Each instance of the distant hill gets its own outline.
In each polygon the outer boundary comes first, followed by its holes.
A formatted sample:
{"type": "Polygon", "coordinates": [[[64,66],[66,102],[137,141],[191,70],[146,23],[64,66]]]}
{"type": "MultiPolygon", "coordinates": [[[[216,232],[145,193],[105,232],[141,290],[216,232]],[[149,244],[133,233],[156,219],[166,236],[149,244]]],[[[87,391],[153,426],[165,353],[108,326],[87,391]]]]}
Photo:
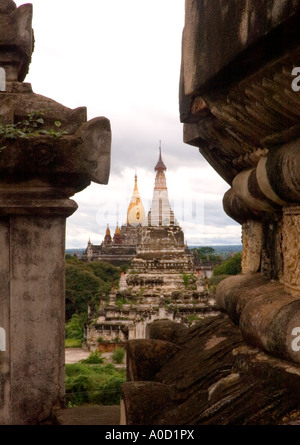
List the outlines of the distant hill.
{"type": "Polygon", "coordinates": [[[72,248],[70,249],[66,249],[65,252],[67,254],[74,255],[75,252],[79,257],[85,252],[86,248],[72,248]]]}
{"type": "MultiPolygon", "coordinates": [[[[241,244],[239,245],[205,245],[201,246],[197,245],[198,246],[192,246],[194,245],[189,246],[189,249],[204,247],[212,247],[215,251],[216,253],[221,255],[224,259],[225,258],[229,257],[232,252],[234,253],[242,251],[242,246],[241,244]]],[[[80,258],[86,249],[87,248],[68,248],[70,249],[66,249],[66,254],[74,255],[75,252],[80,258]]]]}
{"type": "Polygon", "coordinates": [[[229,257],[231,253],[236,253],[242,251],[243,247],[242,244],[238,244],[240,245],[208,245],[198,246],[200,245],[194,246],[189,246],[189,249],[204,247],[209,247],[213,248],[216,253],[221,255],[223,258],[227,258],[229,257]]]}

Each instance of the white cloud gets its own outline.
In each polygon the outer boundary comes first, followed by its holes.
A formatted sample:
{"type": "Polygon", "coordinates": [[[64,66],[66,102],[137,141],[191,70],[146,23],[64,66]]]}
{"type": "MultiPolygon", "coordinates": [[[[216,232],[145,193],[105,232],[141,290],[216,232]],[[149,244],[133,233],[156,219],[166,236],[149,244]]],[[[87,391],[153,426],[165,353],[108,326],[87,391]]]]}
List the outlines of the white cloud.
{"type": "MultiPolygon", "coordinates": [[[[151,201],[155,176],[154,169],[158,155],[158,141],[162,140],[163,157],[168,169],[167,178],[170,200],[174,206],[176,217],[182,224],[188,244],[211,243],[215,240],[225,242],[240,243],[240,227],[225,214],[222,208],[222,196],[229,187],[199,154],[197,149],[183,143],[183,128],[179,120],[178,97],[181,50],[181,36],[184,23],[184,0],[108,0],[32,0],[34,17],[35,48],[29,73],[25,81],[32,83],[33,91],[51,98],[71,108],[86,105],[89,119],[103,115],[110,119],[112,128],[112,159],[109,185],[92,184],[87,189],[74,196],[80,208],[67,220],[66,247],[85,247],[89,238],[96,244],[102,242],[107,222],[113,230],[117,221],[121,224],[125,222],[127,209],[133,187],[134,173],[137,168],[140,192],[147,212],[151,201]],[[196,201],[196,221],[194,215],[196,201]],[[181,206],[184,200],[184,212],[181,206]]],[[[15,1],[18,6],[25,2],[15,1]]]]}

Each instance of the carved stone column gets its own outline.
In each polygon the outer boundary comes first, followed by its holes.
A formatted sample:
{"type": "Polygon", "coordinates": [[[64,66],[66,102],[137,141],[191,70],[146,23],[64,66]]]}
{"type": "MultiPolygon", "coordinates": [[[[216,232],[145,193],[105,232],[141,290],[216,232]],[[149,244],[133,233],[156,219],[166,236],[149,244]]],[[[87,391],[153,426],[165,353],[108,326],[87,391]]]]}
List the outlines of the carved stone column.
{"type": "Polygon", "coordinates": [[[283,273],[282,282],[285,286],[285,290],[291,294],[300,296],[300,223],[300,206],[296,205],[295,206],[285,207],[283,211],[282,240],[283,264],[283,273]]]}
{"type": "Polygon", "coordinates": [[[262,226],[261,222],[253,220],[249,220],[242,225],[242,242],[243,246],[242,261],[242,271],[245,275],[245,273],[254,273],[260,270],[261,261],[262,239],[262,226]]]}
{"type": "Polygon", "coordinates": [[[89,185],[91,181],[103,184],[108,182],[110,163],[111,131],[108,119],[101,117],[87,121],[85,107],[72,110],[52,100],[32,92],[31,85],[22,82],[28,70],[32,49],[32,5],[24,5],[17,9],[13,1],[7,0],[0,3],[0,63],[5,69],[7,81],[5,91],[0,91],[0,123],[5,129],[7,124],[15,128],[16,122],[25,122],[29,114],[45,110],[41,121],[43,132],[36,131],[11,139],[1,138],[0,167],[0,324],[1,331],[0,347],[0,424],[36,424],[51,416],[53,408],[64,405],[65,356],[64,334],[65,328],[65,230],[66,218],[76,210],[77,204],[69,198],[89,185]],[[65,133],[52,137],[55,120],[59,120],[65,133]]]}
{"type": "Polygon", "coordinates": [[[50,416],[54,406],[62,406],[64,401],[64,363],[65,287],[64,265],[65,247],[65,219],[76,210],[77,206],[74,201],[35,197],[33,193],[30,198],[17,200],[15,196],[3,198],[3,185],[0,192],[0,240],[1,244],[0,259],[0,324],[6,331],[6,350],[0,353],[1,386],[0,411],[0,424],[34,424],[50,416]]]}
{"type": "Polygon", "coordinates": [[[243,253],[242,270],[244,274],[221,281],[217,290],[217,302],[239,325],[244,337],[250,343],[263,348],[271,353],[299,363],[298,353],[291,346],[293,328],[299,326],[300,266],[299,247],[300,219],[299,215],[300,195],[300,126],[300,94],[291,87],[295,77],[293,73],[300,55],[299,34],[300,3],[292,0],[282,0],[280,9],[276,0],[250,0],[246,2],[235,1],[227,2],[225,9],[222,0],[206,2],[199,0],[186,0],[186,18],[183,32],[180,92],[180,118],[184,125],[184,142],[197,147],[202,155],[229,185],[230,189],[224,196],[223,203],[225,212],[243,226],[243,253]]]}

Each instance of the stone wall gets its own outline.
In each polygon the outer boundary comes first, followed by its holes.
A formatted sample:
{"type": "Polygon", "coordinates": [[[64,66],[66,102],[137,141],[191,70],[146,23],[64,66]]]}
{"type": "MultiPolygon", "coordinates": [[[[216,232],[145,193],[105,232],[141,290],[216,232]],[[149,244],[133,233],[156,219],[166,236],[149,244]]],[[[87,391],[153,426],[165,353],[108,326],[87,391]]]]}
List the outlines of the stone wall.
{"type": "Polygon", "coordinates": [[[101,306],[97,314],[90,319],[87,325],[85,334],[87,347],[92,350],[98,348],[98,342],[107,342],[114,343],[118,338],[118,341],[126,342],[129,340],[146,338],[148,325],[152,323],[156,320],[164,319],[183,324],[185,326],[190,326],[196,321],[204,318],[218,315],[218,311],[215,304],[215,298],[203,289],[202,292],[190,291],[180,292],[180,290],[174,291],[172,297],[168,298],[160,293],[151,292],[151,289],[146,288],[144,293],[131,291],[130,296],[128,291],[120,293],[111,293],[110,300],[106,305],[102,302],[101,306]],[[115,302],[125,295],[127,295],[127,302],[120,305],[115,302]]]}
{"type": "MultiPolygon", "coordinates": [[[[181,79],[180,84],[180,114],[184,127],[184,142],[199,147],[200,152],[211,165],[228,183],[230,187],[223,200],[224,209],[230,216],[241,224],[243,245],[242,272],[246,275],[257,274],[257,288],[260,288],[260,274],[265,278],[265,294],[269,295],[268,287],[275,279],[278,283],[283,300],[292,304],[296,296],[300,299],[299,262],[299,213],[300,185],[299,180],[300,96],[292,87],[293,78],[292,71],[299,61],[300,51],[299,38],[300,1],[286,0],[279,3],[273,0],[259,2],[253,1],[244,2],[232,1],[225,5],[221,0],[214,0],[210,2],[186,0],[186,19],[183,35],[181,79]]],[[[261,315],[260,326],[253,320],[252,334],[247,333],[247,339],[255,345],[263,343],[265,348],[279,355],[288,357],[283,351],[290,348],[284,343],[290,339],[292,327],[289,323],[281,344],[276,348],[263,339],[267,326],[265,322],[269,316],[264,311],[261,315]]],[[[216,299],[222,309],[241,305],[240,298],[235,299],[235,285],[239,290],[242,282],[238,278],[230,280],[232,288],[229,292],[225,281],[220,283],[216,299]]],[[[243,281],[245,289],[255,284],[250,276],[249,282],[243,281]]],[[[288,353],[290,359],[300,362],[300,358],[288,353]]],[[[272,303],[269,307],[271,317],[272,303]]]]}
{"type": "Polygon", "coordinates": [[[300,185],[299,180],[300,94],[292,88],[292,70],[300,61],[300,0],[229,1],[217,0],[185,0],[185,21],[182,42],[182,58],[180,88],[180,113],[185,143],[198,147],[201,154],[228,184],[229,190],[224,194],[223,203],[225,212],[242,225],[243,243],[242,273],[223,280],[217,288],[216,301],[221,313],[218,317],[207,317],[191,328],[178,329],[178,325],[168,322],[154,322],[154,327],[148,326],[149,339],[129,342],[127,348],[127,382],[122,386],[121,423],[129,425],[257,425],[299,424],[300,376],[299,334],[300,330],[299,243],[299,215],[300,185]]]}

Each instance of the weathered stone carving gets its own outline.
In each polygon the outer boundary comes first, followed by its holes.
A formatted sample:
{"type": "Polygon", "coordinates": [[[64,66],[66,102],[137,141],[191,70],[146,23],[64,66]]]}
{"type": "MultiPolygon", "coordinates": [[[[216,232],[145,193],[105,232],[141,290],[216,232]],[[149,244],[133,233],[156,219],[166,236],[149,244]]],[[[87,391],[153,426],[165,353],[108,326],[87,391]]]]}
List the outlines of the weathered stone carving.
{"type": "MultiPolygon", "coordinates": [[[[298,62],[300,54],[298,25],[300,6],[298,1],[284,1],[279,5],[276,1],[250,2],[243,3],[234,1],[225,6],[220,0],[214,0],[208,6],[207,2],[186,0],[186,22],[183,34],[182,65],[180,91],[180,108],[181,120],[184,124],[184,139],[186,143],[198,146],[201,153],[213,167],[231,186],[223,201],[225,211],[243,226],[243,273],[260,273],[267,279],[277,280],[278,285],[284,299],[293,303],[295,296],[300,297],[298,265],[298,222],[300,194],[299,169],[300,95],[292,89],[292,71],[298,62]],[[226,39],[218,39],[226,29],[226,39]],[[217,22],[218,15],[222,15],[222,21],[217,22]],[[232,23],[227,29],[228,19],[232,23]]],[[[271,346],[272,341],[265,342],[264,338],[267,327],[267,313],[265,308],[257,317],[261,317],[260,324],[251,325],[239,322],[243,333],[251,343],[258,344],[273,353],[282,355],[300,363],[300,359],[297,354],[281,352],[290,349],[290,345],[271,346]]],[[[226,299],[233,299],[236,285],[239,290],[242,285],[239,277],[231,280],[229,292],[224,281],[220,284],[217,298],[221,308],[227,306],[226,299]]],[[[286,331],[280,341],[288,343],[293,326],[284,323],[286,331]]],[[[245,319],[252,320],[250,307],[244,309],[245,319]]],[[[264,294],[268,296],[270,283],[266,280],[264,294]]],[[[243,284],[247,293],[249,283],[247,279],[243,284]]],[[[272,304],[266,306],[272,315],[272,304]]],[[[256,300],[256,304],[264,305],[263,301],[256,300]]],[[[234,303],[240,305],[238,297],[234,303]]],[[[285,313],[284,305],[281,313],[285,313]]]]}
{"type": "Polygon", "coordinates": [[[242,265],[242,269],[243,273],[254,273],[258,271],[260,267],[261,262],[262,236],[262,226],[260,222],[252,220],[248,220],[246,224],[245,222],[242,227],[242,240],[243,246],[242,265]]]}
{"type": "Polygon", "coordinates": [[[282,236],[282,248],[284,260],[283,267],[283,275],[282,280],[289,292],[298,296],[299,298],[300,290],[300,254],[299,256],[300,248],[300,206],[284,207],[283,217],[282,236]]]}
{"type": "Polygon", "coordinates": [[[64,405],[64,312],[65,220],[76,210],[77,204],[69,197],[88,186],[91,181],[106,184],[109,176],[111,135],[110,124],[106,118],[100,117],[87,122],[85,107],[72,110],[52,100],[32,92],[31,85],[22,82],[28,70],[33,49],[32,6],[28,4],[16,9],[15,2],[2,0],[0,4],[0,64],[6,71],[6,90],[0,92],[0,123],[13,125],[27,118],[28,113],[44,111],[44,133],[21,138],[1,140],[0,167],[0,325],[6,332],[6,351],[0,353],[0,373],[1,389],[0,424],[35,424],[50,416],[54,407],[64,405]],[[59,120],[63,129],[67,133],[55,139],[48,131],[55,120],[59,120]]]}

